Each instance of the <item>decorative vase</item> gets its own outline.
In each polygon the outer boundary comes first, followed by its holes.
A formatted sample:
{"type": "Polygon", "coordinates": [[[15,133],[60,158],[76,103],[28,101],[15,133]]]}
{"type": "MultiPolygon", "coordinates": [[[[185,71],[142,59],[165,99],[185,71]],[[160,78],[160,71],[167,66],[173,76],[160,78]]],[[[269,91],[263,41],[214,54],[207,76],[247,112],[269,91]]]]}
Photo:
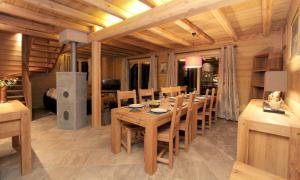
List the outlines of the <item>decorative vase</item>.
{"type": "Polygon", "coordinates": [[[1,88],[0,89],[0,103],[4,103],[7,102],[7,87],[5,86],[1,88]]]}

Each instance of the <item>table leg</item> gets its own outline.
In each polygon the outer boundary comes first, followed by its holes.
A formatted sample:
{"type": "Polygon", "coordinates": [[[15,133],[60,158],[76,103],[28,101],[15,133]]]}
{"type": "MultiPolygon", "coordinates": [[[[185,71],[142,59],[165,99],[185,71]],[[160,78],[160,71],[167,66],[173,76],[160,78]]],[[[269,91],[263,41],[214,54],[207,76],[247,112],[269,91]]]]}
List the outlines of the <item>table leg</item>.
{"type": "Polygon", "coordinates": [[[111,134],[112,138],[111,151],[115,154],[119,153],[121,149],[121,124],[120,120],[118,120],[116,115],[114,111],[115,110],[112,110],[111,117],[111,134]]]}
{"type": "Polygon", "coordinates": [[[20,141],[19,138],[21,137],[17,136],[13,136],[12,139],[12,146],[15,150],[19,150],[20,141]]]}
{"type": "Polygon", "coordinates": [[[32,169],[32,163],[31,144],[31,120],[30,116],[29,111],[23,111],[21,119],[21,133],[20,137],[21,151],[21,169],[22,175],[25,175],[31,173],[32,169]]]}
{"type": "Polygon", "coordinates": [[[152,126],[148,126],[145,128],[145,132],[144,149],[144,153],[145,169],[146,173],[150,174],[148,175],[153,175],[155,172],[157,168],[157,127],[152,126]]]}

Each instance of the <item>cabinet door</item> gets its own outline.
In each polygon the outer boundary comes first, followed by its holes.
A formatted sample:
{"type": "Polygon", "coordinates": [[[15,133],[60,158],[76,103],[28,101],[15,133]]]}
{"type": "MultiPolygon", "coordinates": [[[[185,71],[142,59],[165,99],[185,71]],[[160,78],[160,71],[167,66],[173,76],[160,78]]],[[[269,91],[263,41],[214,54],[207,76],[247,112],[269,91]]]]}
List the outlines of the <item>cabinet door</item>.
{"type": "Polygon", "coordinates": [[[289,169],[289,178],[287,179],[295,180],[299,180],[300,178],[300,129],[298,128],[292,128],[291,135],[290,146],[289,169]]]}

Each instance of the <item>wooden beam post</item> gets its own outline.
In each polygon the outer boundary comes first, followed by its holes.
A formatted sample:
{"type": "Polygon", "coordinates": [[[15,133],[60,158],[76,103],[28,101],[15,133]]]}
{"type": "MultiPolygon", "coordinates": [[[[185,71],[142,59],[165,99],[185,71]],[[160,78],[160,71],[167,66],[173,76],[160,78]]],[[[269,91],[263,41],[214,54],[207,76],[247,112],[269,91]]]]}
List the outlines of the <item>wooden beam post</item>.
{"type": "Polygon", "coordinates": [[[101,42],[96,41],[92,41],[92,123],[91,123],[93,128],[97,128],[101,127],[101,42]]]}

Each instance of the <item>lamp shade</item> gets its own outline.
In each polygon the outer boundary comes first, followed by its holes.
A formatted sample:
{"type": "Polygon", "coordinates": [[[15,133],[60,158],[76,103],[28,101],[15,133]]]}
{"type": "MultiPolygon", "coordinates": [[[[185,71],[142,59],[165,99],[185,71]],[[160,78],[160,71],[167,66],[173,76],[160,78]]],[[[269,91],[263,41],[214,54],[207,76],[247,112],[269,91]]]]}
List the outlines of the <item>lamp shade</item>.
{"type": "Polygon", "coordinates": [[[286,92],[287,90],[287,72],[285,71],[268,71],[265,73],[264,86],[265,91],[277,91],[286,92]]]}
{"type": "Polygon", "coordinates": [[[202,66],[202,57],[198,56],[188,56],[190,57],[185,58],[185,68],[201,68],[202,66]]]}

